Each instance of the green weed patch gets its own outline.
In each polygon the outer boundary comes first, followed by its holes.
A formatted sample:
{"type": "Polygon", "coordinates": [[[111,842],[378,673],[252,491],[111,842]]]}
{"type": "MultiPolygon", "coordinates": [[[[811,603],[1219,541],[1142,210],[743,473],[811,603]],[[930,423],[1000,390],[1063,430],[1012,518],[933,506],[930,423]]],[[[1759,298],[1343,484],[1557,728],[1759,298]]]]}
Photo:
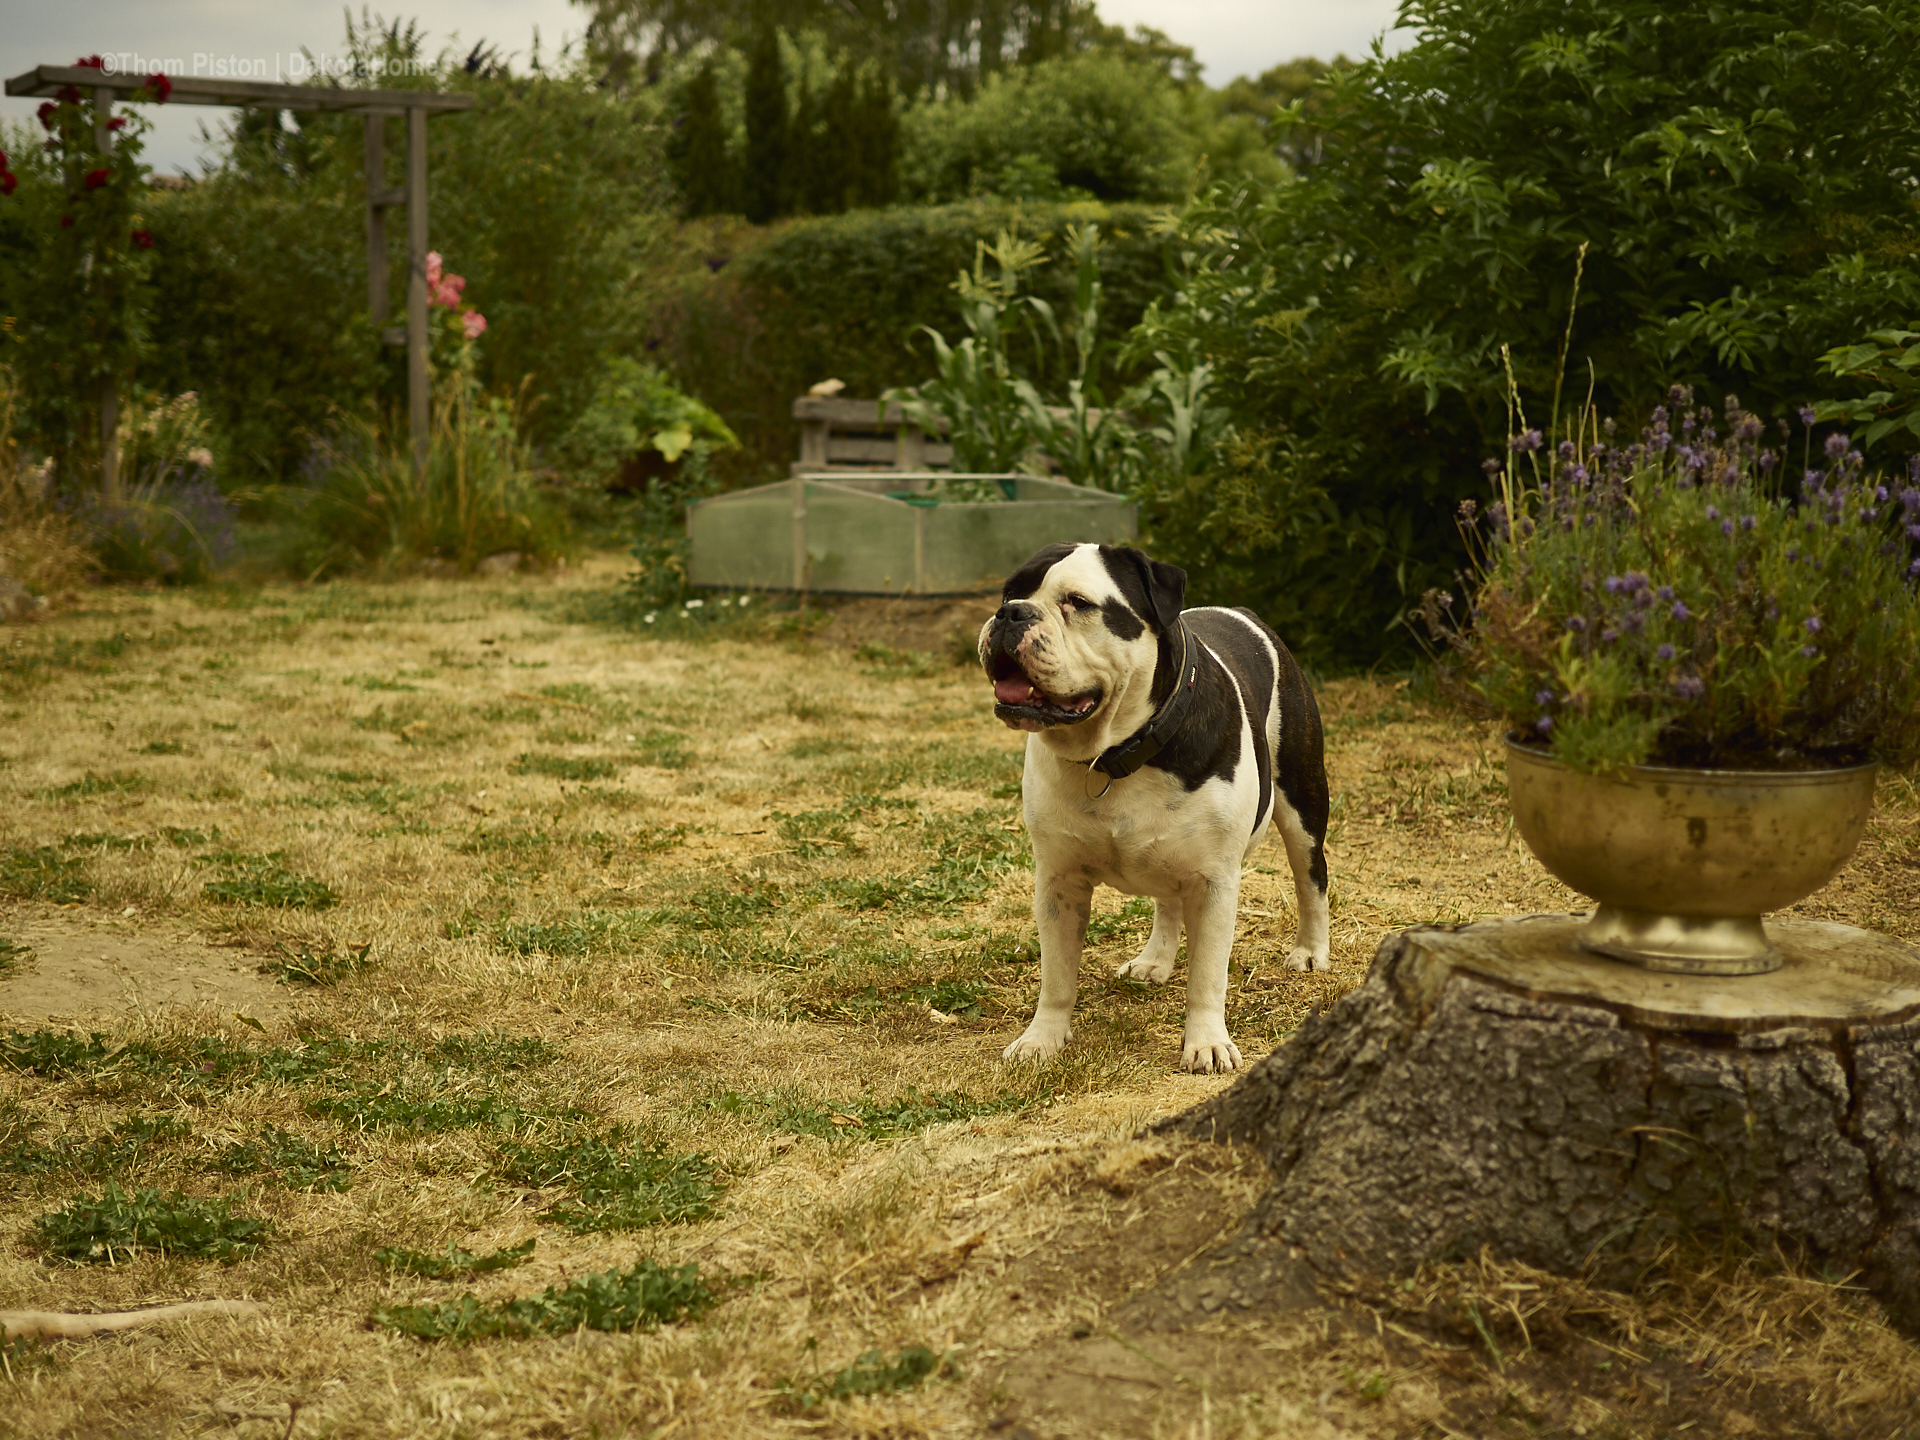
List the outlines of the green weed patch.
{"type": "Polygon", "coordinates": [[[959,1373],[949,1354],[939,1354],[925,1347],[904,1347],[890,1360],[879,1350],[870,1350],[839,1371],[825,1372],[808,1379],[783,1381],[776,1389],[793,1407],[803,1411],[815,1409],[829,1401],[908,1391],[916,1388],[935,1376],[956,1377],[959,1373]]]}
{"type": "Polygon", "coordinates": [[[0,936],[0,979],[8,978],[21,971],[33,960],[35,954],[34,949],[0,936]]]}
{"type": "Polygon", "coordinates": [[[531,1238],[519,1245],[500,1249],[485,1255],[478,1255],[451,1244],[444,1256],[432,1256],[402,1247],[382,1247],[374,1252],[374,1260],[392,1272],[434,1279],[470,1279],[482,1274],[516,1267],[528,1262],[537,1242],[531,1238]]]}
{"type": "Polygon", "coordinates": [[[96,674],[107,669],[136,642],[123,632],[101,639],[77,641],[61,637],[43,645],[33,646],[18,644],[0,649],[0,675],[17,682],[43,678],[50,672],[62,670],[96,674]]]}
{"type": "Polygon", "coordinates": [[[283,943],[276,946],[281,956],[261,966],[260,971],[286,984],[320,988],[332,987],[370,967],[370,944],[335,949],[330,946],[323,951],[305,947],[296,951],[283,943]]]}
{"type": "Polygon", "coordinates": [[[137,774],[122,772],[97,775],[89,770],[81,779],[63,785],[47,788],[38,792],[43,798],[61,800],[130,793],[145,787],[148,782],[146,777],[137,774]]]}
{"type": "Polygon", "coordinates": [[[80,1198],[61,1210],[37,1216],[32,1225],[32,1242],[45,1253],[79,1263],[109,1263],[145,1250],[198,1258],[233,1260],[251,1254],[270,1234],[265,1221],[233,1215],[233,1199],[204,1200],[149,1188],[129,1196],[110,1182],[99,1198],[80,1198]]]}
{"type": "Polygon", "coordinates": [[[463,1129],[512,1126],[530,1117],[527,1111],[489,1092],[448,1096],[444,1083],[438,1080],[360,1082],[345,1093],[312,1100],[306,1107],[311,1114],[332,1118],[342,1125],[360,1131],[438,1133],[463,1129]]]}
{"type": "Polygon", "coordinates": [[[232,1143],[221,1154],[217,1167],[229,1174],[271,1173],[288,1190],[343,1192],[351,1186],[353,1169],[350,1159],[336,1148],[325,1149],[276,1127],[268,1127],[257,1140],[232,1143]]]}
{"type": "Polygon", "coordinates": [[[590,758],[576,758],[530,753],[521,754],[509,767],[511,773],[540,775],[565,781],[589,781],[609,778],[616,774],[619,768],[613,761],[590,758]]]}
{"type": "Polygon", "coordinates": [[[796,1094],[745,1095],[731,1091],[707,1103],[715,1110],[756,1120],[771,1131],[823,1137],[888,1139],[917,1133],[934,1125],[1021,1110],[1033,1102],[1025,1096],[986,1101],[958,1093],[924,1094],[911,1085],[898,1100],[878,1104],[870,1098],[820,1105],[796,1094]]]}
{"type": "Polygon", "coordinates": [[[40,1125],[34,1120],[17,1127],[9,1142],[0,1148],[0,1172],[21,1175],[65,1175],[87,1179],[102,1179],[126,1173],[176,1141],[192,1138],[192,1125],[169,1117],[132,1117],[102,1135],[80,1138],[61,1136],[49,1145],[32,1144],[30,1136],[40,1125]]]}
{"type": "Polygon", "coordinates": [[[339,901],[336,892],[324,882],[292,872],[284,866],[285,852],[274,852],[260,857],[236,851],[223,851],[199,857],[200,862],[220,870],[221,878],[204,883],[201,891],[207,899],[220,903],[266,908],[329,909],[339,901]]]}
{"type": "Polygon", "coordinates": [[[499,1172],[505,1179],[537,1188],[564,1185],[571,1197],[550,1207],[542,1218],[577,1233],[619,1232],[709,1218],[722,1192],[711,1161],[702,1155],[672,1155],[663,1146],[640,1143],[618,1128],[604,1137],[532,1145],[503,1146],[499,1172]]]}
{"type": "Polygon", "coordinates": [[[662,729],[652,729],[629,738],[635,755],[640,764],[662,769],[677,770],[686,768],[693,758],[686,737],[678,732],[662,729]]]}
{"type": "Polygon", "coordinates": [[[383,1307],[372,1314],[375,1323],[419,1339],[466,1341],[495,1337],[518,1338],[539,1334],[562,1335],[585,1329],[619,1332],[649,1329],[702,1315],[719,1300],[700,1278],[697,1264],[671,1268],[643,1260],[632,1268],[587,1276],[562,1288],[552,1287],[533,1296],[486,1306],[470,1294],[444,1305],[383,1307]]]}
{"type": "Polygon", "coordinates": [[[10,848],[0,858],[0,894],[10,898],[43,900],[58,904],[82,903],[93,894],[95,886],[84,874],[82,860],[65,855],[53,846],[10,848]]]}

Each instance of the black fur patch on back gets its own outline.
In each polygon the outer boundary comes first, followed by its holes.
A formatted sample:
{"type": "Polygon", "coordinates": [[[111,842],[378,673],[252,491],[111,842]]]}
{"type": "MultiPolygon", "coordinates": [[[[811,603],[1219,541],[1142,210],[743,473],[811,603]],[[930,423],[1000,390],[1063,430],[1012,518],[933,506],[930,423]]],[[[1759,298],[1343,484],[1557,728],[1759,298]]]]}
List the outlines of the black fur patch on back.
{"type": "Polygon", "coordinates": [[[1002,593],[1002,603],[1030,598],[1038,590],[1051,568],[1075,549],[1074,545],[1056,542],[1041,549],[1005,582],[1002,593]]]}

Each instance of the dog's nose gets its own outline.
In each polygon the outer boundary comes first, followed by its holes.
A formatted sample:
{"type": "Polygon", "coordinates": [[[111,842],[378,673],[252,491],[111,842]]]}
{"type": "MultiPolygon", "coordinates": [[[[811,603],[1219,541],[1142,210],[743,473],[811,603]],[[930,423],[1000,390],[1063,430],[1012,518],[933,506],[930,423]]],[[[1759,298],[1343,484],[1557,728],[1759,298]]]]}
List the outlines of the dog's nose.
{"type": "Polygon", "coordinates": [[[995,624],[1001,627],[1018,626],[1032,623],[1038,616],[1040,607],[1029,601],[1012,601],[1003,604],[995,614],[995,624]]]}

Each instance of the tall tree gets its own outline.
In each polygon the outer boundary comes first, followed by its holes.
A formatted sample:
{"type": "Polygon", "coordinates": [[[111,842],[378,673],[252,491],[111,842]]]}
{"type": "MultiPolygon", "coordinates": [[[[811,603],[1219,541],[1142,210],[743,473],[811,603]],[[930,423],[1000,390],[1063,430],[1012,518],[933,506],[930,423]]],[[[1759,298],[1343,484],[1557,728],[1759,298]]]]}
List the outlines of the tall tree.
{"type": "Polygon", "coordinates": [[[789,123],[784,72],[777,33],[771,22],[756,27],[749,52],[744,94],[746,149],[743,183],[744,215],[755,223],[766,223],[786,211],[788,195],[789,123]]]}
{"type": "Polygon", "coordinates": [[[683,111],[668,145],[668,157],[681,193],[683,213],[688,217],[738,212],[739,190],[712,63],[703,66],[686,88],[683,111]]]}
{"type": "Polygon", "coordinates": [[[899,122],[893,87],[888,78],[877,70],[869,70],[861,84],[854,108],[857,119],[849,134],[852,176],[849,205],[876,209],[894,203],[899,194],[899,122]]]}

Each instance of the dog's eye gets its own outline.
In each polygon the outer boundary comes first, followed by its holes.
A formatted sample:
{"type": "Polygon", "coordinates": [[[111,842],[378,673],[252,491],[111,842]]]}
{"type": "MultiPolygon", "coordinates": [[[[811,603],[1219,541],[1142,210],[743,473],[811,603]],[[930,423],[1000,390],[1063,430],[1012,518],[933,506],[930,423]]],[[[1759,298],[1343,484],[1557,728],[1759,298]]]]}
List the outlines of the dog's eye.
{"type": "Polygon", "coordinates": [[[1091,603],[1086,597],[1078,595],[1068,595],[1061,600],[1062,609],[1070,613],[1076,610],[1091,608],[1091,603]]]}

